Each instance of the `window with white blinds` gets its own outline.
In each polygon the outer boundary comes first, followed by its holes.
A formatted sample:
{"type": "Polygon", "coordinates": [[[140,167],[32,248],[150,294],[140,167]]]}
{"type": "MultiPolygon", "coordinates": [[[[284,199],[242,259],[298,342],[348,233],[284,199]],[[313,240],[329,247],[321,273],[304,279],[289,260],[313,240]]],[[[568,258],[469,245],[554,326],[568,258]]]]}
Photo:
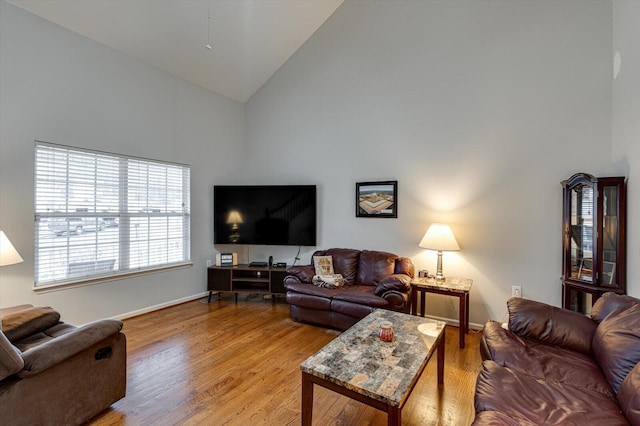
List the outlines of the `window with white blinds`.
{"type": "Polygon", "coordinates": [[[37,141],[35,147],[35,287],[41,287],[104,279],[109,277],[190,264],[190,166],[75,148],[37,141]]]}

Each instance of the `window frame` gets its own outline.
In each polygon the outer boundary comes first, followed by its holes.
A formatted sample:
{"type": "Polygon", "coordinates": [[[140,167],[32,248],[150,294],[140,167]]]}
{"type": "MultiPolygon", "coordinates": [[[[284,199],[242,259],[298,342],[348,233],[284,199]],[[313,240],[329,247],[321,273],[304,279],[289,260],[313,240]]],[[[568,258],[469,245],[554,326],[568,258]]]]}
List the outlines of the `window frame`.
{"type": "MultiPolygon", "coordinates": [[[[83,285],[192,266],[191,255],[191,242],[190,181],[191,169],[189,165],[69,146],[36,140],[34,151],[34,290],[49,290],[61,287],[83,285]],[[86,249],[78,258],[94,257],[90,261],[80,262],[72,260],[73,247],[83,232],[71,232],[69,225],[61,233],[65,238],[58,238],[56,225],[51,226],[50,221],[68,221],[79,217],[93,224],[93,234],[89,235],[95,241],[82,244],[86,249]],[[93,195],[93,205],[89,208],[73,209],[72,190],[74,179],[70,170],[79,166],[68,161],[73,156],[95,162],[92,175],[91,166],[79,165],[84,178],[83,185],[89,188],[90,199],[93,195]],[[108,186],[117,193],[117,210],[98,210],[98,200],[108,186]],[[110,234],[111,239],[100,242],[100,225],[106,216],[117,221],[117,239],[110,234]],[[132,241],[132,223],[145,225],[141,229],[146,230],[146,236],[132,241]],[[110,184],[101,183],[106,173],[96,165],[101,161],[106,161],[111,169],[110,184]],[[132,209],[128,207],[132,195],[145,197],[147,209],[137,211],[132,210],[140,207],[140,203],[132,203],[132,209]],[[153,193],[166,203],[158,209],[148,207],[153,193]],[[63,211],[43,209],[47,203],[64,203],[63,211]],[[51,196],[55,192],[46,185],[56,185],[60,186],[67,185],[61,192],[65,195],[51,196]],[[61,155],[66,161],[39,159],[47,155],[61,155]],[[112,259],[105,259],[101,254],[105,246],[110,247],[112,259]],[[143,260],[137,262],[129,255],[133,252],[143,260]],[[63,257],[66,261],[52,260],[55,256],[63,257]],[[156,255],[152,251],[152,244],[156,243],[156,255]],[[44,261],[43,253],[50,257],[44,261]]],[[[112,194],[109,207],[115,207],[112,194]]]]}

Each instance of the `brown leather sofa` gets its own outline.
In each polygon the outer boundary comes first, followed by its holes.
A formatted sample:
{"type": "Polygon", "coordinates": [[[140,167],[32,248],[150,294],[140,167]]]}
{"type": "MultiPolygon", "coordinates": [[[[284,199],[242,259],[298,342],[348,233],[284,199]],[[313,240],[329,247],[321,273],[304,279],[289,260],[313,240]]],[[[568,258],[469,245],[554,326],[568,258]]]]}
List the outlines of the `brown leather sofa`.
{"type": "Polygon", "coordinates": [[[410,259],[386,252],[337,248],[327,250],[320,250],[313,253],[311,265],[289,267],[284,282],[286,290],[286,301],[290,304],[291,316],[295,321],[313,323],[343,330],[347,329],[378,307],[401,312],[410,312],[410,282],[414,274],[414,266],[410,259]],[[315,272],[313,256],[332,256],[335,273],[343,276],[347,282],[344,286],[333,288],[318,287],[311,282],[315,272]]]}
{"type": "Polygon", "coordinates": [[[59,321],[61,315],[51,308],[22,305],[17,307],[1,309],[2,331],[0,335],[0,424],[8,426],[19,425],[79,425],[90,419],[124,396],[126,385],[126,338],[121,332],[122,322],[115,320],[101,320],[78,328],[59,321]]]}
{"type": "Polygon", "coordinates": [[[640,299],[607,292],[595,302],[590,317],[534,301],[522,299],[511,299],[507,302],[509,313],[508,331],[496,322],[488,322],[485,326],[481,343],[481,353],[485,362],[476,382],[475,401],[476,416],[473,425],[640,425],[640,299]]]}

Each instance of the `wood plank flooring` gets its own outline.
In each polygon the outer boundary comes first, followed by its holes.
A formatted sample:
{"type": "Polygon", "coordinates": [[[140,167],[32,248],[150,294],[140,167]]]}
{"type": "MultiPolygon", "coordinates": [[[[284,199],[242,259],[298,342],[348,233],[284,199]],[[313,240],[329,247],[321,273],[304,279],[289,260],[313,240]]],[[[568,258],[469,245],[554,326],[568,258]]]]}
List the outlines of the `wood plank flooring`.
{"type": "MultiPolygon", "coordinates": [[[[240,295],[237,305],[233,295],[228,295],[209,304],[194,301],[126,320],[123,330],[127,337],[128,368],[127,396],[88,423],[95,426],[109,425],[300,425],[301,383],[300,363],[336,337],[339,331],[294,322],[290,318],[288,305],[281,298],[274,303],[259,296],[240,295]]],[[[444,386],[437,387],[435,355],[430,361],[403,409],[403,425],[469,425],[474,418],[473,397],[476,378],[481,366],[479,350],[479,333],[468,334],[465,350],[458,349],[458,328],[447,326],[446,337],[444,386]]],[[[375,409],[319,387],[314,388],[313,425],[386,425],[386,414],[375,409]]]]}

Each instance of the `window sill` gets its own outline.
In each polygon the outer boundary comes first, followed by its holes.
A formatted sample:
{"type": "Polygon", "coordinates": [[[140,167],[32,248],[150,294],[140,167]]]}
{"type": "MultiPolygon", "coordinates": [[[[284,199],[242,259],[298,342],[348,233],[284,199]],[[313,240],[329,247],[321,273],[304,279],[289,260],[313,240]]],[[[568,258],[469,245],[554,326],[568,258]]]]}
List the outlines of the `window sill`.
{"type": "Polygon", "coordinates": [[[87,286],[112,281],[125,279],[140,276],[153,274],[157,273],[189,268],[193,266],[193,262],[184,262],[186,263],[175,264],[168,266],[164,266],[156,268],[137,271],[127,271],[120,273],[116,273],[104,276],[96,276],[89,278],[82,278],[71,280],[60,281],[53,283],[34,285],[33,291],[36,293],[45,293],[58,291],[87,286]]]}

